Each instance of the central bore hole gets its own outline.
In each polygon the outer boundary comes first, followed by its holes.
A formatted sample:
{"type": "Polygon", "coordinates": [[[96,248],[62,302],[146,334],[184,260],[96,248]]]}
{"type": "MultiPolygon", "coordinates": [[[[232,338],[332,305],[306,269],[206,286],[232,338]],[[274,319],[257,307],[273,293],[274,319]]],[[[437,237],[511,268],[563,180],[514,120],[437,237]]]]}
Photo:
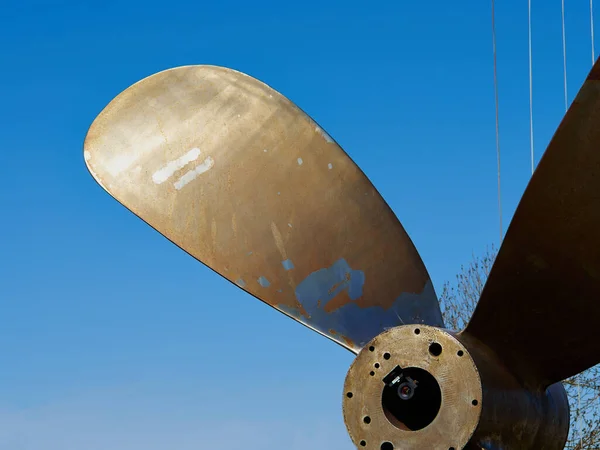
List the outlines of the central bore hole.
{"type": "Polygon", "coordinates": [[[436,380],[430,373],[423,369],[411,367],[403,369],[398,366],[383,379],[385,385],[382,396],[382,404],[383,410],[388,420],[399,429],[415,431],[426,427],[436,418],[441,406],[441,390],[436,380]]]}

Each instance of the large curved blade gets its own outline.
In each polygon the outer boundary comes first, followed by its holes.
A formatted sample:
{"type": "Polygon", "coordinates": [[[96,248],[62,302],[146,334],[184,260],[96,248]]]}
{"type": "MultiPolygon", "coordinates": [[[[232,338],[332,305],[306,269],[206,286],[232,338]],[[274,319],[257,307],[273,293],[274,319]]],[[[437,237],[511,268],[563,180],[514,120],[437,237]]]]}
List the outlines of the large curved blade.
{"type": "Polygon", "coordinates": [[[472,318],[465,331],[492,347],[523,379],[536,380],[546,386],[574,375],[600,362],[600,345],[594,337],[600,322],[600,63],[597,62],[552,139],[517,208],[472,318]]]}
{"type": "Polygon", "coordinates": [[[422,323],[443,326],[439,306],[425,266],[399,221],[363,173],[340,148],[312,119],[279,93],[255,79],[233,70],[210,66],[186,66],[162,72],[140,81],[116,97],[100,114],[90,128],[84,146],[86,163],[95,180],[121,203],[185,251],[249,293],[354,352],[386,328],[405,323],[422,323]]]}

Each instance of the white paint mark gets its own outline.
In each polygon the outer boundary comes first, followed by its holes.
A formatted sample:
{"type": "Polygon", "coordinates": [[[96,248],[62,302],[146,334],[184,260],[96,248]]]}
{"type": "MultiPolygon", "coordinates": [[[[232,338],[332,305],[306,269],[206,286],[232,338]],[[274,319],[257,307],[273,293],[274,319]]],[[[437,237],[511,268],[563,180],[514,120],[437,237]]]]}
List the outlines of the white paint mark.
{"type": "Polygon", "coordinates": [[[102,180],[95,172],[91,164],[90,164],[86,162],[86,165],[90,173],[95,180],[100,186],[106,190],[108,190],[102,180]]]}
{"type": "Polygon", "coordinates": [[[315,128],[315,131],[321,134],[329,144],[334,142],[330,135],[317,125],[315,128]]]}
{"type": "Polygon", "coordinates": [[[290,223],[288,223],[288,225],[291,229],[292,228],[292,224],[290,223]]]}
{"type": "Polygon", "coordinates": [[[191,170],[186,173],[174,183],[174,187],[178,190],[182,189],[186,185],[195,179],[200,175],[211,169],[214,165],[214,159],[209,156],[200,164],[196,168],[191,170]]]}
{"type": "Polygon", "coordinates": [[[269,151],[266,149],[262,150],[266,153],[269,151]]]}
{"type": "Polygon", "coordinates": [[[329,163],[328,166],[328,168],[330,171],[333,167],[332,163],[329,163]]]}
{"type": "Polygon", "coordinates": [[[177,171],[181,169],[190,163],[194,161],[200,156],[201,152],[199,148],[193,148],[182,156],[170,162],[153,174],[152,178],[155,184],[161,184],[166,181],[177,171]]]}
{"type": "Polygon", "coordinates": [[[299,158],[297,159],[298,165],[302,165],[303,163],[303,162],[302,158],[299,158]]]}
{"type": "Polygon", "coordinates": [[[277,195],[280,195],[280,192],[277,192],[277,195]]]}
{"type": "Polygon", "coordinates": [[[239,114],[236,116],[239,118],[242,116],[239,114]]]}
{"type": "Polygon", "coordinates": [[[89,161],[91,157],[91,155],[89,151],[84,151],[84,157],[85,161],[89,161]]]}

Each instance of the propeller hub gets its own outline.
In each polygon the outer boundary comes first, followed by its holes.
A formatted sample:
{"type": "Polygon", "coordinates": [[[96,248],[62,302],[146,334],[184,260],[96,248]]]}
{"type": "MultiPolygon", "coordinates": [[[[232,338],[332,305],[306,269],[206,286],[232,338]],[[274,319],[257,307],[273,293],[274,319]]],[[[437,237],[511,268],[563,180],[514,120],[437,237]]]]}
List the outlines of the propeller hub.
{"type": "Polygon", "coordinates": [[[424,325],[407,325],[388,330],[376,337],[361,350],[351,367],[345,381],[343,406],[345,422],[351,438],[357,447],[379,450],[436,448],[461,450],[468,442],[477,427],[481,413],[482,385],[478,371],[468,350],[452,335],[444,330],[424,325]]]}

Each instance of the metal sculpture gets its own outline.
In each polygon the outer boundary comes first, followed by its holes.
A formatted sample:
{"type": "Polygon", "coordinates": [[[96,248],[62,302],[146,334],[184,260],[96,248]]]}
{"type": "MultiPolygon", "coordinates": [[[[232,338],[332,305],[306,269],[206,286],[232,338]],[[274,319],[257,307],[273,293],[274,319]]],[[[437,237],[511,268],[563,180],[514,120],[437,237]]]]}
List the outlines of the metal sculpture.
{"type": "Polygon", "coordinates": [[[600,347],[592,336],[600,315],[600,67],[598,61],[559,127],[520,202],[472,318],[464,331],[445,330],[437,298],[426,268],[400,222],[364,174],[324,130],[288,99],[258,80],[234,70],[211,66],[187,66],[160,72],[133,85],[110,102],[91,125],[84,146],[85,163],[95,180],[113,197],[179,247],[250,294],[357,354],[344,383],[343,410],[348,431],[356,447],[370,449],[563,449],[569,430],[569,407],[561,381],[600,362],[600,347]]]}

